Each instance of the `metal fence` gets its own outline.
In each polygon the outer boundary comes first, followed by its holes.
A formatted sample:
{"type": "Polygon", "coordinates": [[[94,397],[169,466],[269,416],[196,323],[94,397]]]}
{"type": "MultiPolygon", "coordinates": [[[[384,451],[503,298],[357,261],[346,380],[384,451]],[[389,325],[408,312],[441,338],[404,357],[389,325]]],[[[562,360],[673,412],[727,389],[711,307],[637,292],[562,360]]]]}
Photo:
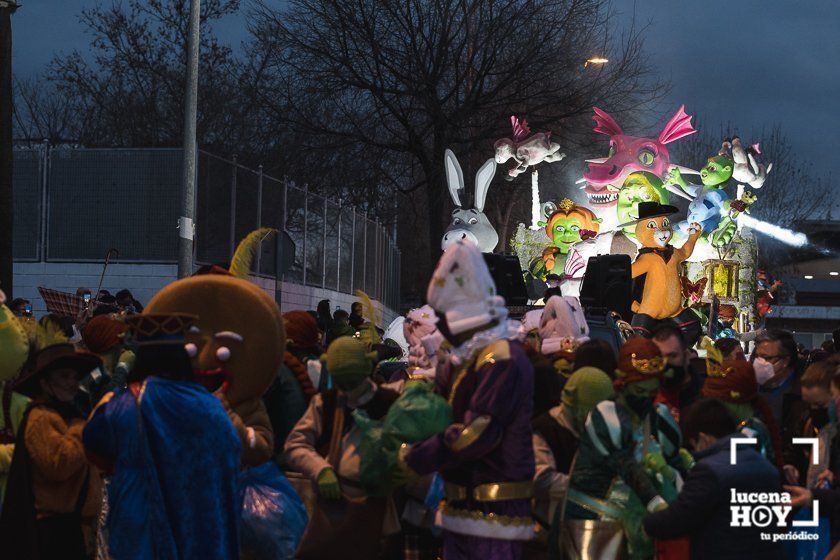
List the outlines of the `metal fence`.
{"type": "MultiPolygon", "coordinates": [[[[180,149],[86,149],[55,147],[45,144],[15,150],[14,173],[14,258],[19,261],[68,262],[100,262],[110,247],[118,249],[120,262],[149,263],[176,263],[182,156],[180,149]]],[[[398,309],[400,252],[385,227],[338,200],[330,200],[298,187],[292,181],[276,178],[200,150],[198,157],[195,254],[197,263],[219,263],[229,261],[239,240],[258,227],[285,229],[296,243],[295,266],[284,274],[284,281],[350,293],[360,288],[392,309],[398,309]]],[[[266,276],[274,276],[276,253],[274,243],[263,243],[254,271],[266,276]]]]}

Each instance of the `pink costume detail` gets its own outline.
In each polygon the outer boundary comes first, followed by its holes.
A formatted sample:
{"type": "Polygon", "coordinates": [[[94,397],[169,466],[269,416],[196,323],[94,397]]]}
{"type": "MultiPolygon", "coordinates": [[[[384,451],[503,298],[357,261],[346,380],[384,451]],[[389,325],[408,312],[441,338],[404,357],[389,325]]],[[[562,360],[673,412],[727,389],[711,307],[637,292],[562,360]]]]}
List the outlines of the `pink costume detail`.
{"type": "Polygon", "coordinates": [[[682,105],[665,126],[657,139],[635,137],[627,135],[610,115],[594,106],[595,133],[610,135],[610,145],[614,154],[603,161],[590,161],[584,176],[586,184],[584,189],[591,205],[602,208],[616,205],[619,189],[628,175],[637,171],[646,171],[663,178],[667,175],[670,165],[669,153],[665,145],[678,139],[696,132],[691,123],[691,116],[687,115],[682,105]],[[645,150],[650,151],[654,157],[652,162],[647,166],[640,161],[640,154],[645,150]]]}

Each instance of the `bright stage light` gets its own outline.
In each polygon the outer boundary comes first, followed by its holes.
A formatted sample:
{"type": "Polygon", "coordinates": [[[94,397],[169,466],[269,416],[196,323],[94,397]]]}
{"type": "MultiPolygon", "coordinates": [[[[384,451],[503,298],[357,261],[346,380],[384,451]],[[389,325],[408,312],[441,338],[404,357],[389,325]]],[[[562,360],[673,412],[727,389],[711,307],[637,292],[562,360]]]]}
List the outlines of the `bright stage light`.
{"type": "Polygon", "coordinates": [[[788,245],[796,247],[804,247],[809,243],[807,237],[804,233],[798,232],[759,220],[743,213],[738,216],[738,220],[741,224],[754,230],[774,238],[788,245]]]}

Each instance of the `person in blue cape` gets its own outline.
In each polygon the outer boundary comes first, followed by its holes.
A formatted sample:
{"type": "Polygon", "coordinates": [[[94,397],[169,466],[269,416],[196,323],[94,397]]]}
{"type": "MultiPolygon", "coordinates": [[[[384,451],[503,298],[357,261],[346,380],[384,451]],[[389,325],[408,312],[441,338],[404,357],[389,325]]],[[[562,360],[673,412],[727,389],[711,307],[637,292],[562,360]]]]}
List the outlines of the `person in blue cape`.
{"type": "Polygon", "coordinates": [[[241,507],[237,493],[241,448],[241,441],[222,403],[203,386],[191,381],[192,371],[183,336],[197,317],[183,314],[141,315],[126,318],[137,348],[134,379],[127,387],[105,395],[84,430],[83,441],[90,459],[112,475],[109,490],[108,544],[110,557],[115,560],[134,559],[174,560],[200,558],[204,560],[239,558],[239,546],[237,528],[241,507]]]}

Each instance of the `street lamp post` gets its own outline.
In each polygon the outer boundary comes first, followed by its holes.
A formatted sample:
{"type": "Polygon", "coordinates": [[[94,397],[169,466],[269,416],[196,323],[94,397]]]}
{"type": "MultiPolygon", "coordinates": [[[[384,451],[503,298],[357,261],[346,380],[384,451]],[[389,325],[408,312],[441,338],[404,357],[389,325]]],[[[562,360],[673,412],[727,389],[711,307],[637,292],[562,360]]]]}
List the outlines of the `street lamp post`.
{"type": "Polygon", "coordinates": [[[179,232],[178,278],[191,276],[193,268],[193,257],[194,237],[196,165],[197,151],[196,141],[197,95],[200,19],[200,0],[190,0],[189,32],[187,50],[187,75],[185,101],[181,206],[181,213],[178,226],[179,232]]]}

